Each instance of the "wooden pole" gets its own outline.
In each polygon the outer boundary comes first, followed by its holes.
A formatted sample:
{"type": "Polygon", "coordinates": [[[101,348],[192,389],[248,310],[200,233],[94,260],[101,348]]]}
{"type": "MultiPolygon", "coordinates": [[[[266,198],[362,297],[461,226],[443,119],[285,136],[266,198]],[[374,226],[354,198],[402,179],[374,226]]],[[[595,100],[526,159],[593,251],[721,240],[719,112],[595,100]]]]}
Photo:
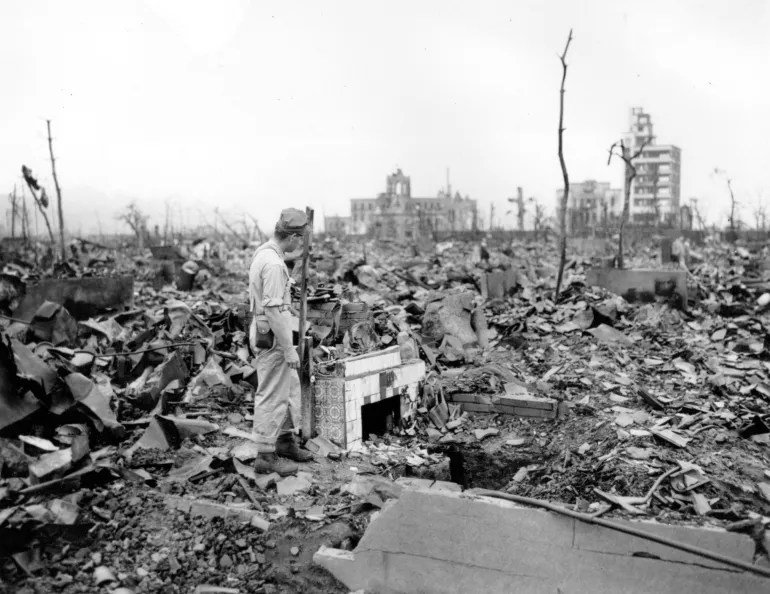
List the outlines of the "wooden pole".
{"type": "Polygon", "coordinates": [[[311,382],[312,362],[312,340],[305,340],[305,328],[307,317],[307,285],[311,242],[312,241],[314,210],[307,206],[306,211],[308,222],[304,240],[300,290],[299,337],[300,380],[301,394],[302,430],[303,439],[312,439],[314,430],[313,415],[313,394],[311,382]]]}
{"type": "Polygon", "coordinates": [[[66,261],[66,255],[64,239],[64,224],[61,193],[55,166],[55,160],[52,148],[51,125],[51,120],[46,120],[47,124],[48,140],[50,157],[54,182],[57,195],[57,201],[59,224],[60,254],[62,262],[66,261]]]}

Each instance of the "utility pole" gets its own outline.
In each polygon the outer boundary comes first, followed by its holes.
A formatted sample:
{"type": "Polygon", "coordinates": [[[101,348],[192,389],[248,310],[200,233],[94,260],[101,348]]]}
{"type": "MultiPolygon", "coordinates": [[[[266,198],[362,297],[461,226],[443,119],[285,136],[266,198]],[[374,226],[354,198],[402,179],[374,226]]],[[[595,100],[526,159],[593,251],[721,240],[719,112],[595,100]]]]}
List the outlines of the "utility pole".
{"type": "Polygon", "coordinates": [[[51,126],[51,120],[46,120],[47,126],[49,151],[52,169],[52,173],[56,191],[57,193],[57,202],[59,222],[60,253],[62,262],[66,262],[66,255],[64,239],[64,221],[63,216],[61,192],[57,176],[55,165],[55,160],[52,147],[51,126]]]}
{"type": "Polygon", "coordinates": [[[490,217],[489,230],[491,231],[493,230],[494,222],[494,218],[495,208],[494,203],[490,203],[490,217]]]}

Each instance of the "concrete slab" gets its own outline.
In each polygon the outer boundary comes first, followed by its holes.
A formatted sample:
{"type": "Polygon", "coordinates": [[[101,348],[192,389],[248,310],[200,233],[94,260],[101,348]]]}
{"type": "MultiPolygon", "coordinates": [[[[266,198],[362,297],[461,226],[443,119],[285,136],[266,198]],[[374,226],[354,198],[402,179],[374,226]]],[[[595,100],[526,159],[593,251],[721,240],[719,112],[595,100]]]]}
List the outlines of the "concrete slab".
{"type": "Polygon", "coordinates": [[[601,269],[591,269],[586,272],[586,284],[590,286],[599,286],[615,293],[625,298],[628,302],[639,301],[652,302],[659,298],[667,299],[671,304],[683,309],[687,308],[687,273],[683,270],[627,269],[603,268],[601,269]]]}
{"type": "MultiPolygon", "coordinates": [[[[417,489],[404,491],[398,501],[388,503],[372,523],[353,553],[321,547],[313,561],[329,570],[351,590],[400,593],[455,594],[469,592],[533,594],[538,593],[593,594],[638,593],[677,594],[694,591],[704,594],[767,592],[770,580],[685,555],[674,549],[636,542],[627,535],[601,527],[588,526],[589,530],[575,520],[542,510],[520,507],[509,502],[449,492],[417,489]]],[[[753,545],[749,537],[718,531],[647,524],[648,529],[750,562],[753,545]]]]}
{"type": "Polygon", "coordinates": [[[131,306],[133,301],[134,276],[127,275],[115,277],[88,277],[65,279],[48,279],[26,285],[24,297],[12,315],[28,322],[37,310],[46,300],[63,305],[75,319],[85,319],[109,311],[120,311],[131,306]]]}

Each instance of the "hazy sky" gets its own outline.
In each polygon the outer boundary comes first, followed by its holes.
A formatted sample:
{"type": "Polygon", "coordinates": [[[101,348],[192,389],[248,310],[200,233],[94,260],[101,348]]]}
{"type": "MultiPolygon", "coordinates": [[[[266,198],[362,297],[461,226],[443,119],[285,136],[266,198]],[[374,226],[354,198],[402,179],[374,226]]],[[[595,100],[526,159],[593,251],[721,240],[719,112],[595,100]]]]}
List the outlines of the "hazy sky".
{"type": "Polygon", "coordinates": [[[67,224],[72,232],[117,229],[116,214],[133,199],[162,226],[166,202],[172,205],[177,222],[213,221],[215,207],[232,223],[248,212],[270,229],[282,207],[312,205],[319,214],[349,214],[349,198],[373,196],[384,189],[386,175],[399,166],[412,178],[413,195],[433,196],[444,185],[449,166],[453,188],[481,201],[485,214],[493,201],[501,213],[518,185],[553,209],[561,178],[556,151],[560,54],[571,26],[575,36],[569,52],[566,106],[566,159],[572,180],[596,179],[621,184],[620,166],[606,167],[606,149],[626,130],[629,107],[639,105],[651,112],[658,140],[682,147],[682,199],[697,195],[708,218],[722,217],[728,207],[724,182],[712,174],[715,165],[729,172],[748,221],[760,195],[770,202],[770,183],[766,180],[770,62],[770,4],[765,0],[699,1],[408,1],[199,2],[195,1],[107,2],[6,0],[0,4],[0,73],[0,191],[4,196],[19,180],[21,163],[29,165],[53,195],[44,119],[51,118],[67,224]]]}

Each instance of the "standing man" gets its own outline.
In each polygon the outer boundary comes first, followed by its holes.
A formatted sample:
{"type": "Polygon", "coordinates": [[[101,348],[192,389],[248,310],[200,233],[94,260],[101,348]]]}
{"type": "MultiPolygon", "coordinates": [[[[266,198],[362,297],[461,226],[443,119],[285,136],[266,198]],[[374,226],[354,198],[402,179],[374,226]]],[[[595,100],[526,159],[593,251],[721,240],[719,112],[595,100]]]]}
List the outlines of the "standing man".
{"type": "Polygon", "coordinates": [[[250,343],[255,354],[258,383],[254,401],[254,432],[259,451],[254,470],[260,473],[276,472],[284,477],[297,471],[297,464],[290,461],[305,462],[312,459],[311,453],[299,447],[294,434],[300,429],[301,400],[299,376],[299,358],[292,340],[292,319],[290,289],[292,281],[284,259],[285,254],[296,250],[303,245],[304,235],[308,231],[306,213],[291,208],[282,211],[272,239],[259,247],[254,255],[249,274],[249,289],[250,305],[253,316],[249,331],[250,343]]]}

